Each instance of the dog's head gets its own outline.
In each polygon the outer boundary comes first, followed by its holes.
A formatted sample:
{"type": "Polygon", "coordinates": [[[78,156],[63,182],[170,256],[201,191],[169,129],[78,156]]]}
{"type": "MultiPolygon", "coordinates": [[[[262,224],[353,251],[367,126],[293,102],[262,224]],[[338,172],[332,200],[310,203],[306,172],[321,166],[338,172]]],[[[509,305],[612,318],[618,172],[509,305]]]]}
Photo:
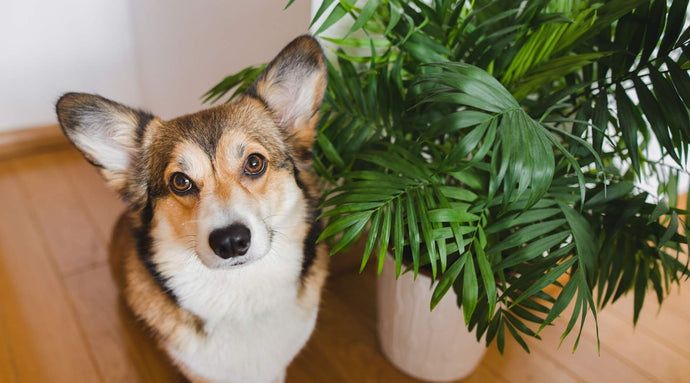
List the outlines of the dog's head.
{"type": "Polygon", "coordinates": [[[308,220],[311,196],[303,178],[311,169],[311,148],[326,83],[326,66],[320,47],[313,38],[304,35],[290,43],[267,67],[254,84],[238,101],[167,121],[94,95],[73,93],[64,95],[57,103],[58,118],[64,133],[87,160],[98,168],[105,179],[140,217],[141,231],[156,230],[152,246],[174,246],[194,251],[206,266],[214,268],[238,265],[262,258],[269,250],[274,237],[300,226],[309,230],[301,221],[297,226],[295,220],[308,220]]]}

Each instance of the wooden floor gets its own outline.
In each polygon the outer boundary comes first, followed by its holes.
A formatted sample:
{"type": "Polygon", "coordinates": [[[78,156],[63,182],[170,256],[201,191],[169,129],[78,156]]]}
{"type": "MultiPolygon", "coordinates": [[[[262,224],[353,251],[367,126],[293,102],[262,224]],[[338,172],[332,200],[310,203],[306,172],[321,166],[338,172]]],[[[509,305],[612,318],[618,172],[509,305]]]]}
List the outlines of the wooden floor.
{"type": "MultiPolygon", "coordinates": [[[[123,207],[90,166],[71,150],[60,150],[0,162],[0,357],[0,382],[164,382],[181,380],[120,303],[106,263],[106,248],[112,224],[123,207]]],[[[660,312],[650,295],[637,328],[632,328],[632,299],[625,299],[600,314],[601,356],[596,353],[596,339],[590,322],[576,354],[570,352],[572,338],[557,350],[562,320],[558,326],[545,330],[543,342],[531,342],[533,353],[527,354],[511,342],[503,356],[492,346],[475,373],[466,382],[690,382],[690,283],[685,282],[682,292],[673,294],[660,312]]],[[[311,340],[288,371],[288,382],[416,382],[393,368],[380,353],[376,343],[374,277],[370,274],[358,275],[341,267],[329,281],[317,327],[311,340]]]]}

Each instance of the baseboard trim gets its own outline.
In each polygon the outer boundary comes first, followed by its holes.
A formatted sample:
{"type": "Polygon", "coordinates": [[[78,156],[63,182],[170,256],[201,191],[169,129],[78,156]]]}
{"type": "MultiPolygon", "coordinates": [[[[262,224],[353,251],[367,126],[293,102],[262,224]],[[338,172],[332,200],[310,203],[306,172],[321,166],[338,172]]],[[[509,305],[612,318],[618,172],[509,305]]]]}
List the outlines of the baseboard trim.
{"type": "Polygon", "coordinates": [[[8,159],[14,157],[33,154],[43,151],[68,147],[69,143],[62,133],[59,124],[23,129],[4,132],[0,132],[0,160],[8,159]]]}

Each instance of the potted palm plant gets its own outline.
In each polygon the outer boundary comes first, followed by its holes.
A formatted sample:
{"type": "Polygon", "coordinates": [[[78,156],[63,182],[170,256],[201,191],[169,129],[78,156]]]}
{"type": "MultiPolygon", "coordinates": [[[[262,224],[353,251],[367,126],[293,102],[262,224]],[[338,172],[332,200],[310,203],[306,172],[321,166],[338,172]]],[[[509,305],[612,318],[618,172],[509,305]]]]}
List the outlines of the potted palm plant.
{"type": "MultiPolygon", "coordinates": [[[[380,274],[388,252],[397,278],[405,269],[414,276],[426,269],[435,282],[429,303],[432,310],[451,290],[463,316],[454,317],[488,345],[494,340],[502,351],[507,333],[528,351],[524,337],[538,337],[538,332],[562,314],[570,317],[564,337],[577,328],[576,348],[585,319],[629,291],[634,293],[634,321],[638,318],[646,291],[653,289],[661,303],[673,284],[690,275],[681,245],[687,241],[678,226],[686,227],[687,211],[676,209],[679,181],[686,174],[690,139],[690,76],[690,30],[685,23],[688,1],[644,0],[423,1],[369,0],[359,7],[351,0],[325,0],[313,19],[321,24],[314,34],[321,35],[344,16],[354,20],[347,34],[322,39],[336,46],[329,62],[329,82],[314,152],[316,169],[324,182],[323,215],[327,225],[319,240],[331,240],[333,255],[367,234],[362,269],[373,259],[380,274]],[[553,284],[559,288],[551,295],[544,290],[553,284]]],[[[218,101],[234,88],[230,100],[247,88],[261,70],[259,65],[227,77],[207,94],[207,101],[218,101]]]]}

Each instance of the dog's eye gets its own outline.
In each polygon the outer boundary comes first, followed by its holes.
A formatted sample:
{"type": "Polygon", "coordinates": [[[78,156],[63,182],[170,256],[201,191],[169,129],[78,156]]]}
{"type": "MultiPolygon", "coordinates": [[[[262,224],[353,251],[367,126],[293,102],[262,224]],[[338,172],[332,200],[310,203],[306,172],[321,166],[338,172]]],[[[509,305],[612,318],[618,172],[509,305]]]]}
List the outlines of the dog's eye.
{"type": "Polygon", "coordinates": [[[245,162],[244,169],[245,174],[256,176],[262,174],[265,170],[266,166],[266,162],[264,157],[259,154],[255,153],[248,156],[245,162]]]}
{"type": "Polygon", "coordinates": [[[169,184],[173,192],[179,195],[186,194],[194,188],[194,184],[186,174],[180,172],[176,172],[171,175],[169,180],[169,184]]]}

